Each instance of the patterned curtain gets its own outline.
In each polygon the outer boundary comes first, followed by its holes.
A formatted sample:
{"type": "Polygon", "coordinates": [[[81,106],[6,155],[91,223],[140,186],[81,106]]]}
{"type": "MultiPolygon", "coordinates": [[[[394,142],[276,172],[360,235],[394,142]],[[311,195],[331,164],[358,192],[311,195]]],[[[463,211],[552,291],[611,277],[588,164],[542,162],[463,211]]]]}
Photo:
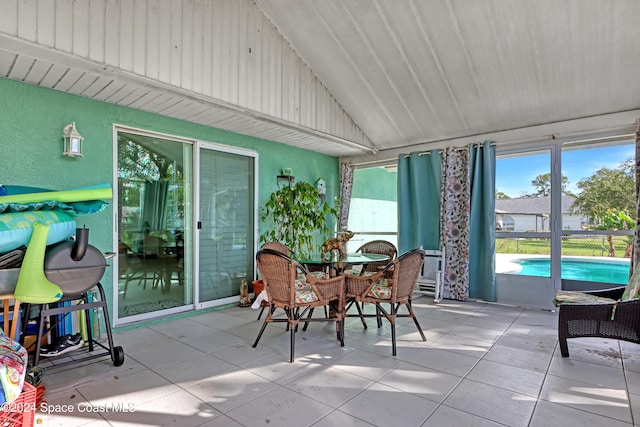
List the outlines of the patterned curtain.
{"type": "Polygon", "coordinates": [[[443,179],[442,208],[441,212],[443,228],[442,233],[442,244],[445,251],[443,290],[443,298],[466,300],[469,295],[469,235],[470,209],[469,160],[469,151],[467,147],[461,148],[450,147],[445,150],[443,162],[443,179]]]}
{"type": "Polygon", "coordinates": [[[341,198],[339,217],[339,230],[345,230],[348,226],[348,221],[349,213],[353,182],[353,178],[355,166],[344,161],[340,166],[340,200],[341,198]]]}
{"type": "Polygon", "coordinates": [[[636,190],[636,224],[633,251],[633,257],[631,265],[631,271],[633,271],[640,262],[640,185],[640,118],[636,120],[635,158],[635,168],[636,190]]]}

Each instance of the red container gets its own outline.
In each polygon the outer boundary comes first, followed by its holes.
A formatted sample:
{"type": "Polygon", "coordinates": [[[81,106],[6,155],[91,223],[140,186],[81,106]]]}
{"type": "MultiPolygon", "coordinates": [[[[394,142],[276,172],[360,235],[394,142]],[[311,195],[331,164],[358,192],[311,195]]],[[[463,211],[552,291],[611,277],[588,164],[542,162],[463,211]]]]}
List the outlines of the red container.
{"type": "MultiPolygon", "coordinates": [[[[256,298],[264,289],[264,284],[263,280],[255,280],[252,282],[252,286],[254,294],[254,298],[256,298]]],[[[261,304],[262,306],[266,306],[267,302],[263,300],[261,304]]]]}
{"type": "Polygon", "coordinates": [[[2,405],[3,409],[0,413],[0,426],[18,426],[33,427],[35,419],[36,399],[36,388],[25,381],[22,392],[17,399],[10,403],[2,405]]]}

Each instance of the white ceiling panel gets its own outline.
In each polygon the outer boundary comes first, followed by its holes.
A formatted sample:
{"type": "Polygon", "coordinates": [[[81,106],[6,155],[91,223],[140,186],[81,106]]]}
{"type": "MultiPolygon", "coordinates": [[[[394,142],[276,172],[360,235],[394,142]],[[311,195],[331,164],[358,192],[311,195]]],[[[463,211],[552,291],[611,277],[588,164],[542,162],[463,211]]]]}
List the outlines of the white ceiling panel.
{"type": "Polygon", "coordinates": [[[640,67],[640,29],[636,18],[640,13],[640,2],[629,0],[590,1],[574,0],[457,0],[255,0],[260,7],[371,141],[382,150],[431,141],[438,141],[626,111],[640,107],[640,80],[633,76],[640,67]]]}
{"type": "MultiPolygon", "coordinates": [[[[13,26],[17,11],[0,19],[0,76],[274,141],[337,156],[372,155],[437,142],[442,143],[496,133],[518,132],[533,127],[626,113],[640,109],[640,26],[635,22],[640,14],[640,2],[633,0],[253,0],[220,0],[214,1],[174,0],[171,10],[159,9],[157,0],[149,0],[132,9],[128,3],[113,3],[106,9],[93,11],[110,24],[104,28],[105,43],[73,44],[75,36],[62,32],[57,36],[48,30],[49,20],[22,19],[13,26]],[[137,31],[133,22],[140,22],[146,35],[161,35],[131,42],[125,34],[137,31]],[[173,36],[159,31],[166,26],[178,31],[173,36]],[[128,10],[136,16],[129,17],[115,12],[128,10]],[[177,10],[186,11],[180,18],[174,14],[177,10]]],[[[38,11],[50,10],[47,1],[35,1],[38,11]]],[[[20,6],[28,0],[15,0],[20,6]]]]}

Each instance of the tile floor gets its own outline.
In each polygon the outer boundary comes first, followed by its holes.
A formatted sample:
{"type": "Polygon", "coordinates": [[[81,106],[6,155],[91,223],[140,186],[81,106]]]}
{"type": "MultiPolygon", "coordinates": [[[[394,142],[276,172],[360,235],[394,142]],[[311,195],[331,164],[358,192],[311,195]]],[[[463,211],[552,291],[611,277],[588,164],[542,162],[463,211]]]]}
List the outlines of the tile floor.
{"type": "Polygon", "coordinates": [[[247,308],[228,308],[118,332],[113,337],[126,353],[125,365],[115,368],[107,357],[83,366],[50,369],[45,377],[47,412],[36,412],[37,425],[50,426],[317,426],[562,426],[573,425],[610,427],[640,425],[640,375],[640,346],[615,340],[575,339],[570,342],[571,358],[560,358],[556,331],[557,313],[474,302],[446,301],[437,305],[424,296],[413,301],[428,342],[421,341],[414,325],[403,318],[398,330],[398,356],[390,355],[390,330],[387,322],[379,331],[371,319],[365,331],[357,318],[348,319],[344,349],[335,341],[335,330],[332,324],[316,323],[297,335],[296,363],[288,363],[289,337],[282,324],[270,324],[257,348],[251,348],[262,322],[256,320],[258,312],[247,308]]]}

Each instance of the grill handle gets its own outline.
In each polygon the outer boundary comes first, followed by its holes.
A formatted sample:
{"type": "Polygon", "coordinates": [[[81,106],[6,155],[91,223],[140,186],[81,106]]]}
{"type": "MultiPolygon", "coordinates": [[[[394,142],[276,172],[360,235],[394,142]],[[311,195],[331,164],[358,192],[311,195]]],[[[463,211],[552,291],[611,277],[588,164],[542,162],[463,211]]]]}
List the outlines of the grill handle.
{"type": "Polygon", "coordinates": [[[79,261],[83,259],[85,255],[88,245],[89,229],[83,226],[83,228],[76,228],[76,234],[75,243],[71,251],[71,258],[75,261],[79,261]]]}

